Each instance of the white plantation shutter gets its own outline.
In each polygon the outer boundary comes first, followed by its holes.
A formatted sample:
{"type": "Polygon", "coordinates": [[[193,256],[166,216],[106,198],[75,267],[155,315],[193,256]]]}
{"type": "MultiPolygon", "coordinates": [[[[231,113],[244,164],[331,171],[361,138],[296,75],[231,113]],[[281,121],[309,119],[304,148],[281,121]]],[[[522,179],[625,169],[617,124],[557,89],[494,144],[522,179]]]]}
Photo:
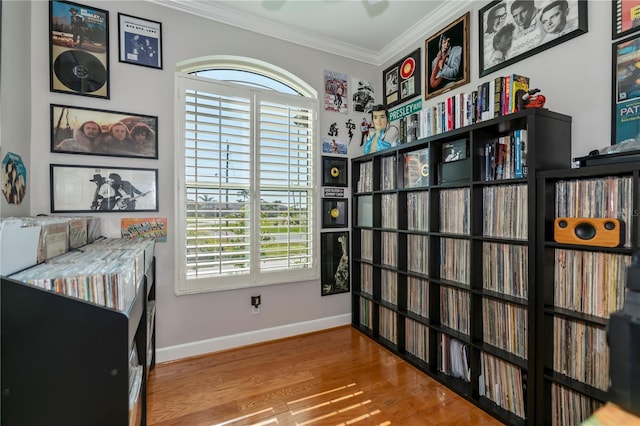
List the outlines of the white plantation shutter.
{"type": "Polygon", "coordinates": [[[178,158],[180,239],[182,243],[177,246],[182,265],[178,269],[179,290],[186,292],[239,287],[317,278],[318,273],[313,254],[315,250],[313,213],[313,120],[316,102],[303,97],[264,91],[249,87],[225,84],[193,76],[179,76],[179,96],[182,118],[180,134],[184,142],[178,158]]]}

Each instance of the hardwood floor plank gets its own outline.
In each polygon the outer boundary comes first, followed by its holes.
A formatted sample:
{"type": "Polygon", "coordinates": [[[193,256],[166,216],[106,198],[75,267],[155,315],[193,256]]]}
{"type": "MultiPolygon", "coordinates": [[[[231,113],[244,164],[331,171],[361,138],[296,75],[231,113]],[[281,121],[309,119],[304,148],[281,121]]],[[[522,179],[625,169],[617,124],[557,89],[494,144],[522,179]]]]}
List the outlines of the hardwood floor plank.
{"type": "Polygon", "coordinates": [[[175,426],[304,425],[320,426],[353,425],[409,425],[442,426],[477,425],[490,426],[502,424],[477,407],[349,326],[324,331],[158,365],[151,373],[148,384],[148,410],[147,425],[152,426],[175,426]]]}

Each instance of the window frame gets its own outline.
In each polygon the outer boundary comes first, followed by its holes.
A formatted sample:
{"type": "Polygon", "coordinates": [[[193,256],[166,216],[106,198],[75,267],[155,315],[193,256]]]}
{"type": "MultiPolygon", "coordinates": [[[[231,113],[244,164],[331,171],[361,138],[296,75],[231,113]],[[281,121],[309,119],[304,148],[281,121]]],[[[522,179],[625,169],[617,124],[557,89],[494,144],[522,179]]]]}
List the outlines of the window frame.
{"type": "MultiPolygon", "coordinates": [[[[177,185],[175,196],[176,233],[175,248],[175,293],[179,295],[247,288],[284,283],[305,282],[320,279],[319,256],[319,225],[318,206],[319,170],[318,140],[317,121],[319,110],[317,91],[293,74],[267,63],[239,57],[220,56],[196,59],[178,64],[175,80],[175,97],[176,101],[175,118],[175,152],[174,169],[177,185]],[[310,209],[312,262],[310,268],[290,269],[286,271],[260,272],[260,264],[254,264],[251,274],[231,276],[188,279],[186,257],[186,220],[187,214],[185,173],[186,169],[185,146],[185,93],[189,82],[220,88],[231,91],[244,97],[247,92],[252,94],[252,101],[262,98],[271,100],[275,98],[288,99],[295,105],[304,104],[312,108],[312,138],[311,142],[312,174],[311,197],[312,205],[310,209]],[[188,73],[213,69],[234,69],[256,73],[281,82],[297,91],[301,95],[297,96],[240,84],[213,80],[188,73]]],[[[257,120],[260,110],[259,104],[254,104],[252,127],[252,145],[259,143],[259,124],[257,120]]],[[[258,211],[260,200],[252,192],[251,213],[258,211]]],[[[259,150],[252,149],[251,156],[254,169],[259,157],[259,150]]],[[[253,231],[252,235],[259,235],[259,225],[252,219],[251,226],[253,231]]],[[[260,243],[252,240],[251,245],[252,249],[259,248],[260,243]]],[[[252,173],[251,180],[255,182],[257,173],[252,173]]],[[[256,259],[255,250],[252,250],[252,259],[256,259]]],[[[259,191],[260,187],[255,187],[255,191],[259,191]]]]}

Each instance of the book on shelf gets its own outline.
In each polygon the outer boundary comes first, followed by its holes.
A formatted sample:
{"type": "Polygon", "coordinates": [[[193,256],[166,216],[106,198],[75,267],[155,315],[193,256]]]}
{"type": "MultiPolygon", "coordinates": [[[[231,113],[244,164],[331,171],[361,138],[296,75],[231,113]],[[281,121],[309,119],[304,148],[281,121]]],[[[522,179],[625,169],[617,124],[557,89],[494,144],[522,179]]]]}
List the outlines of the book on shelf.
{"type": "Polygon", "coordinates": [[[511,74],[510,79],[510,89],[509,108],[509,112],[512,113],[517,111],[518,103],[518,97],[520,97],[529,90],[530,78],[522,75],[516,74],[511,74]],[[518,91],[525,92],[518,94],[518,91]]]}

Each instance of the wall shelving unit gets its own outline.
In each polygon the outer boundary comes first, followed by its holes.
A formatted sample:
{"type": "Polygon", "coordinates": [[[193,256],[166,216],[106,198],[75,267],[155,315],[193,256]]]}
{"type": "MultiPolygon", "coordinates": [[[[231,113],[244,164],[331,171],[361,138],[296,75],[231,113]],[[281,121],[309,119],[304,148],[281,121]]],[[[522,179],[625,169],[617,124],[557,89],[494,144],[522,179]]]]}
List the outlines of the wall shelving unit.
{"type": "Polygon", "coordinates": [[[571,118],[545,109],[530,109],[457,129],[352,160],[352,285],[352,326],[357,329],[505,423],[517,425],[533,424],[541,416],[536,409],[537,346],[536,333],[537,232],[536,179],[541,170],[569,168],[571,163],[571,118]],[[525,138],[526,151],[519,164],[525,164],[526,176],[517,178],[506,171],[516,171],[508,162],[498,160],[498,149],[508,150],[509,161],[516,162],[516,150],[509,143],[518,136],[525,138]],[[452,148],[466,145],[468,150],[467,158],[440,166],[452,148]],[[497,164],[504,164],[499,174],[497,164]]]}

